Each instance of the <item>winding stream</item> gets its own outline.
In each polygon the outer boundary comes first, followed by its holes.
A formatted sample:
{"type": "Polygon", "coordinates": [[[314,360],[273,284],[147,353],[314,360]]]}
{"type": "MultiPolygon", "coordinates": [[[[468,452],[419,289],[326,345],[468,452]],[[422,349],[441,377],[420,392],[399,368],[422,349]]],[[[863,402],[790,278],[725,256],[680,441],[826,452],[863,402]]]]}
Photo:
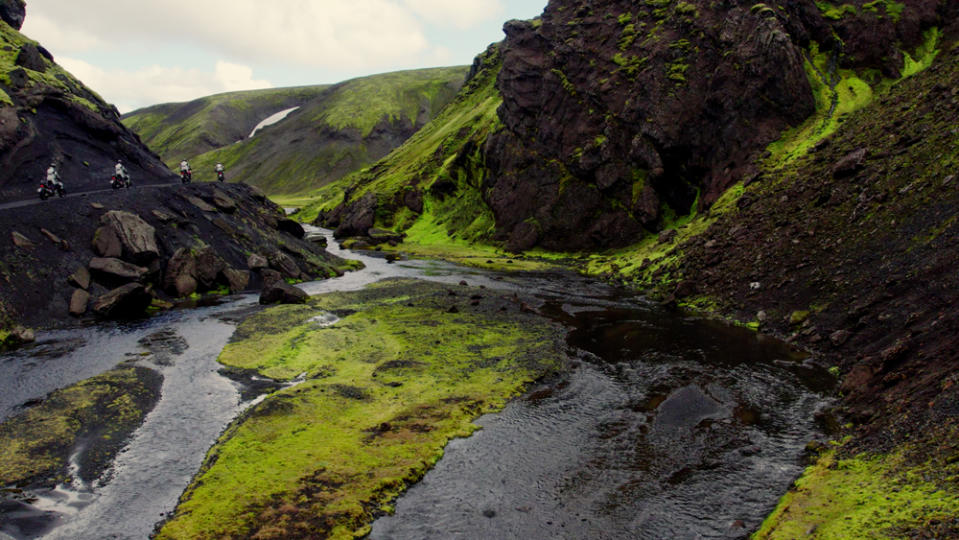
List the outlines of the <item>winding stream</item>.
{"type": "MultiPolygon", "coordinates": [[[[301,285],[310,294],[354,290],[388,277],[408,277],[535,292],[543,303],[540,311],[571,328],[568,342],[580,359],[564,377],[544,383],[500,413],[479,419],[483,429],[471,438],[453,441],[438,466],[396,503],[396,514],[376,521],[371,538],[546,538],[720,538],[741,536],[757,526],[800,471],[799,456],[805,443],[817,434],[813,414],[825,404],[832,380],[779,342],[765,340],[748,331],[681,316],[621,295],[607,286],[567,275],[510,276],[472,270],[440,262],[412,261],[397,263],[339,250],[331,240],[329,252],[364,261],[367,269],[336,279],[301,285]]],[[[220,374],[216,358],[232,334],[237,319],[256,306],[256,295],[230,297],[219,305],[175,311],[139,323],[50,332],[28,349],[0,356],[0,421],[54,390],[107,371],[128,360],[156,369],[164,376],[161,399],[107,473],[91,485],[62,486],[29,501],[0,495],[0,538],[143,539],[171,510],[222,429],[256,399],[239,384],[220,374]]]]}

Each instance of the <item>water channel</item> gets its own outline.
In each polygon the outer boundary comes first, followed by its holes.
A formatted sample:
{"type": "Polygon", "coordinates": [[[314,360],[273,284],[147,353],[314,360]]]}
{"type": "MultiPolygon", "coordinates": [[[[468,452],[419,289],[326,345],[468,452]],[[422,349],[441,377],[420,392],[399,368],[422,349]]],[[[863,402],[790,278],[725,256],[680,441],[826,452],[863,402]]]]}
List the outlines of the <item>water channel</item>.
{"type": "MultiPolygon", "coordinates": [[[[668,311],[599,283],[565,274],[514,275],[490,273],[432,261],[389,262],[382,258],[341,251],[331,240],[329,252],[363,261],[367,269],[336,279],[301,285],[310,294],[358,289],[387,277],[408,277],[534,292],[541,301],[540,312],[568,326],[574,367],[562,376],[539,384],[500,413],[477,420],[484,427],[472,437],[453,441],[435,469],[397,501],[395,514],[378,519],[370,538],[740,538],[756,527],[801,470],[801,450],[818,432],[813,415],[828,404],[831,376],[785,345],[745,330],[668,311]]],[[[47,492],[0,495],[0,538],[143,539],[169,514],[215,439],[231,420],[258,398],[220,373],[216,358],[244,314],[258,308],[255,294],[228,298],[215,305],[178,310],[131,324],[114,324],[44,333],[33,347],[0,356],[0,421],[16,414],[54,390],[110,370],[125,361],[153,368],[164,376],[161,399],[103,478],[87,484],[79,482],[47,492]]]]}

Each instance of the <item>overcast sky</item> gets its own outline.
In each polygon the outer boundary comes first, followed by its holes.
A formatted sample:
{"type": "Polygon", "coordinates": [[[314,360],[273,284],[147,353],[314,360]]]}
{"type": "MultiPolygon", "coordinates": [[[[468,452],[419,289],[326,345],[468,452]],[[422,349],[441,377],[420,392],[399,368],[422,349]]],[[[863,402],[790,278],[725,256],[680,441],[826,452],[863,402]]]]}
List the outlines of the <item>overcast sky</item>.
{"type": "Polygon", "coordinates": [[[22,32],[52,51],[56,61],[124,112],[155,103],[189,100],[219,92],[272,87],[333,83],[359,76],[413,68],[467,64],[490,43],[503,39],[502,23],[510,19],[531,19],[541,14],[548,0],[276,0],[272,2],[252,0],[27,0],[27,16],[22,32]]]}

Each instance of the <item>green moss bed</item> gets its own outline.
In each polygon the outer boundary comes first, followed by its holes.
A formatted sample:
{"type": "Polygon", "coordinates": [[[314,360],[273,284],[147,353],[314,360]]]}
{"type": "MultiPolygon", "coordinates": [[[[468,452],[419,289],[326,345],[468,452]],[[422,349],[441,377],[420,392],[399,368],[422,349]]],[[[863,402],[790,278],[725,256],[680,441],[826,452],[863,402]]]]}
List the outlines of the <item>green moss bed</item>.
{"type": "Polygon", "coordinates": [[[540,318],[522,311],[519,297],[463,286],[452,287],[411,280],[390,280],[358,292],[328,294],[313,299],[309,305],[276,307],[246,319],[219,358],[222,364],[283,380],[303,380],[298,384],[273,394],[232,424],[210,452],[201,470],[183,496],[173,518],[161,528],[157,538],[353,538],[367,533],[376,514],[390,512],[393,499],[434,465],[450,438],[469,436],[477,427],[472,421],[483,414],[499,410],[529,383],[564,367],[563,330],[540,318]]]}

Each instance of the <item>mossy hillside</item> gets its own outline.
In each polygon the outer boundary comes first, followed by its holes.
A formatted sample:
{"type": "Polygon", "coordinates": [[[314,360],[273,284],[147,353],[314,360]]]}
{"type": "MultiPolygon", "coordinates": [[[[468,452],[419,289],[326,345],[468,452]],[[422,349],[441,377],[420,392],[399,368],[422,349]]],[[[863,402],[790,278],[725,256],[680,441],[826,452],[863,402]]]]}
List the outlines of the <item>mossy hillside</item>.
{"type": "Polygon", "coordinates": [[[440,285],[407,280],[385,282],[355,293],[336,293],[317,297],[307,306],[273,308],[245,321],[219,359],[226,365],[287,379],[306,373],[306,383],[274,394],[230,427],[210,453],[203,468],[184,495],[173,519],[163,527],[157,538],[215,538],[228,537],[287,538],[350,538],[367,533],[374,512],[389,510],[392,499],[410,483],[416,481],[439,459],[449,438],[470,435],[477,427],[470,422],[481,414],[497,410],[528,383],[563,366],[563,357],[559,330],[539,318],[521,312],[517,300],[481,289],[458,287],[452,290],[440,285]],[[330,311],[343,318],[331,326],[323,326],[330,311]]]}
{"type": "Polygon", "coordinates": [[[146,368],[121,368],[54,392],[39,405],[0,424],[0,486],[18,485],[22,486],[39,485],[50,487],[67,480],[68,460],[80,440],[84,441],[85,449],[80,457],[81,473],[88,480],[96,477],[122,446],[126,438],[137,428],[159,398],[162,376],[146,368]]]}
{"type": "Polygon", "coordinates": [[[0,21],[0,104],[10,106],[16,105],[10,94],[14,93],[12,85],[11,72],[22,68],[27,77],[26,85],[15,90],[21,94],[40,87],[49,87],[61,91],[69,100],[94,112],[108,117],[114,114],[113,109],[103,101],[99,95],[87,88],[68,72],[57,64],[43,57],[44,71],[37,71],[16,65],[16,59],[22,47],[27,44],[39,46],[37,42],[31,40],[5,22],[0,21]]]}
{"type": "Polygon", "coordinates": [[[444,245],[460,252],[464,246],[471,246],[480,257],[490,258],[496,250],[488,245],[494,229],[492,212],[482,199],[482,187],[486,173],[483,149],[487,137],[502,126],[496,112],[502,101],[494,85],[501,63],[497,46],[493,47],[479,58],[478,70],[455,99],[434,119],[401,146],[375,165],[314,192],[315,201],[304,208],[301,219],[312,220],[321,212],[328,212],[345,202],[354,201],[369,193],[375,193],[378,199],[377,226],[407,233],[408,250],[420,253],[443,251],[444,245]],[[422,194],[424,211],[416,212],[398,202],[410,191],[422,194]],[[347,191],[350,199],[345,201],[347,191]]]}
{"type": "MultiPolygon", "coordinates": [[[[926,32],[927,41],[914,54],[918,61],[908,55],[902,78],[894,80],[877,78],[871,73],[857,74],[851,70],[833,70],[834,60],[829,52],[821,52],[816,44],[812,45],[806,62],[807,74],[816,97],[817,112],[800,126],[787,130],[780,139],[769,146],[767,156],[761,164],[767,177],[780,181],[792,181],[804,165],[802,157],[806,156],[818,145],[831,138],[849,120],[859,115],[877,100],[889,93],[895,85],[931,66],[939,53],[941,34],[936,28],[926,32]]],[[[670,291],[684,278],[683,265],[684,245],[695,240],[724,218],[727,223],[739,212],[738,201],[744,196],[763,197],[768,185],[753,184],[748,186],[741,182],[729,188],[716,203],[703,212],[697,214],[695,203],[686,216],[667,216],[663,230],[675,229],[677,234],[662,242],[658,235],[650,235],[633,246],[594,255],[581,267],[587,275],[621,278],[632,287],[670,291]]],[[[716,307],[714,300],[700,297],[685,300],[688,305],[709,310],[716,307]]]]}
{"type": "Polygon", "coordinates": [[[958,432],[955,428],[920,446],[903,446],[890,453],[844,456],[841,450],[830,450],[805,472],[754,536],[753,540],[770,540],[803,538],[824,539],[869,538],[952,538],[959,534],[959,461],[958,432]],[[915,536],[920,531],[926,531],[934,536],[915,536]]]}
{"type": "Polygon", "coordinates": [[[423,109],[433,112],[432,117],[452,99],[466,75],[468,68],[458,66],[386,73],[352,80],[333,87],[324,101],[323,107],[312,114],[312,122],[324,124],[338,130],[349,128],[357,129],[364,138],[370,135],[374,128],[385,119],[389,122],[407,122],[413,128],[423,109]]]}
{"type": "Polygon", "coordinates": [[[466,67],[450,67],[388,73],[349,81],[333,86],[307,103],[280,124],[266,128],[255,137],[190,158],[194,169],[205,174],[199,179],[211,179],[213,166],[217,161],[225,164],[229,181],[242,181],[259,186],[271,195],[296,195],[329,183],[372,163],[385,155],[437,114],[455,95],[468,71],[466,67]]]}
{"type": "Polygon", "coordinates": [[[173,169],[182,159],[191,159],[195,156],[223,146],[227,146],[247,137],[254,127],[263,120],[282,110],[299,106],[322,94],[330,85],[310,86],[223,93],[184,103],[162,104],[131,112],[123,116],[123,123],[131,129],[173,169]]]}

